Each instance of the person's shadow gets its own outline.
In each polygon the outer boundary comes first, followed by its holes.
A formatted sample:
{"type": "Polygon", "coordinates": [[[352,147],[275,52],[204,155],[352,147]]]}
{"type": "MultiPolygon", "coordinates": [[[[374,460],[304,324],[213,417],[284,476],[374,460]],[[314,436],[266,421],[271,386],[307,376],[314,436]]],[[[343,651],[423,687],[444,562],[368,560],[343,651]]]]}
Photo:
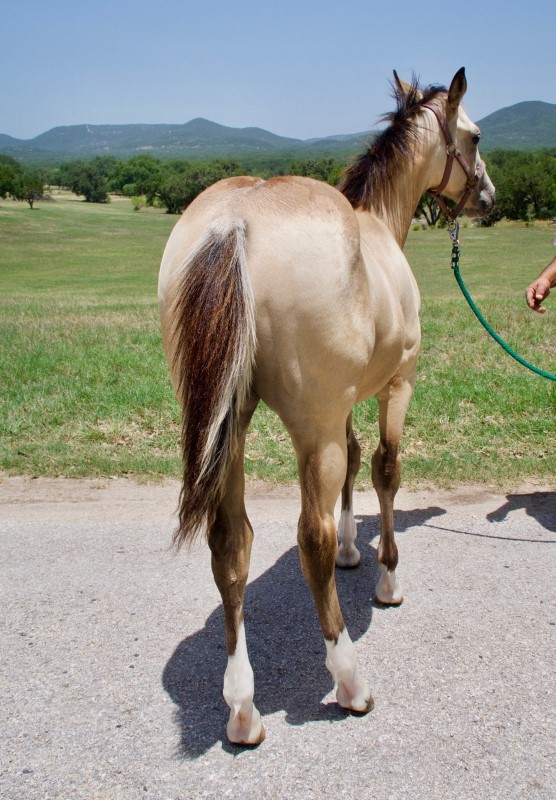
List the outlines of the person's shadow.
{"type": "MultiPolygon", "coordinates": [[[[322,704],[322,697],[333,689],[332,679],[325,666],[325,647],[311,595],[300,569],[297,547],[292,547],[268,570],[247,586],[245,596],[245,615],[248,650],[255,677],[255,701],[263,717],[285,709],[287,722],[293,726],[316,720],[331,722],[345,718],[349,714],[335,703],[322,704]]],[[[225,643],[223,610],[220,604],[208,618],[205,627],[183,640],[178,646],[165,667],[162,678],[163,687],[177,706],[176,718],[181,734],[179,756],[197,758],[222,739],[224,748],[235,754],[242,748],[228,744],[224,734],[229,712],[222,696],[222,687],[227,658],[225,643]]],[[[378,579],[376,550],[369,544],[380,532],[380,516],[358,517],[358,544],[361,554],[361,566],[354,570],[335,570],[338,592],[346,625],[352,639],[356,641],[366,633],[372,621],[374,588],[378,579]]],[[[400,533],[446,511],[434,507],[410,512],[396,511],[396,530],[400,533]]]]}
{"type": "Polygon", "coordinates": [[[510,494],[506,496],[506,503],[496,510],[487,514],[487,519],[491,522],[499,522],[505,519],[512,511],[524,509],[528,515],[536,519],[538,523],[550,532],[556,532],[556,492],[532,492],[534,493],[514,494],[510,494]]]}

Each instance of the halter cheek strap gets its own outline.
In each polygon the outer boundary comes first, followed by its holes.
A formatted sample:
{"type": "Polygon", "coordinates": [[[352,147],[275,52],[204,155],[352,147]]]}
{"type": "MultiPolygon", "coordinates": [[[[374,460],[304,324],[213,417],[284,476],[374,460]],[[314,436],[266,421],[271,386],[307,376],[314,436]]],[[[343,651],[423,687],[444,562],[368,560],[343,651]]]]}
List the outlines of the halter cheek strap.
{"type": "Polygon", "coordinates": [[[454,221],[463,209],[469,197],[484,173],[485,167],[484,162],[480,161],[474,174],[462,154],[457,147],[453,139],[445,118],[434,106],[425,104],[423,107],[432,111],[438,121],[446,142],[447,159],[443,176],[440,183],[436,188],[427,190],[436,200],[446,218],[454,221]],[[466,189],[455,208],[450,210],[441,194],[449,181],[454,160],[458,162],[467,177],[466,189]]]}

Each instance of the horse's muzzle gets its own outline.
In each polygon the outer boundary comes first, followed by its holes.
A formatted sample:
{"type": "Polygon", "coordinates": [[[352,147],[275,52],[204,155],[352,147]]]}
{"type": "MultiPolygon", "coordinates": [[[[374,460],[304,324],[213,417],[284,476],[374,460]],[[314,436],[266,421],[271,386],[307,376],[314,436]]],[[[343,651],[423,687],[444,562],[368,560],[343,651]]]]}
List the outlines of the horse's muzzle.
{"type": "Polygon", "coordinates": [[[473,218],[485,216],[493,207],[495,200],[495,188],[486,172],[485,172],[482,177],[478,193],[473,196],[470,203],[465,209],[466,215],[473,218]]]}

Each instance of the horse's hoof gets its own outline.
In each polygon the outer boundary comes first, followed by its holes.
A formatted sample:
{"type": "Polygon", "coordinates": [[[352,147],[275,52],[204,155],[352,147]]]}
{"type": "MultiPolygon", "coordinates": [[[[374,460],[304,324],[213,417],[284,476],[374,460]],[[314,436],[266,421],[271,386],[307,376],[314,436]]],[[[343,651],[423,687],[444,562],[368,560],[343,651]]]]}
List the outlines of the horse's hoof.
{"type": "Polygon", "coordinates": [[[260,715],[257,709],[253,706],[253,712],[249,715],[239,712],[235,715],[231,713],[229,721],[227,725],[227,735],[230,742],[237,745],[255,747],[259,745],[264,741],[266,734],[260,715]]]}
{"type": "Polygon", "coordinates": [[[389,606],[399,606],[403,601],[403,594],[399,583],[396,577],[395,570],[388,571],[381,563],[380,568],[381,574],[375,592],[375,598],[379,604],[389,606]]]}
{"type": "Polygon", "coordinates": [[[374,706],[374,700],[365,682],[363,687],[357,692],[353,694],[342,684],[338,684],[336,695],[337,702],[341,707],[354,713],[363,715],[371,711],[374,706]]]}
{"type": "Polygon", "coordinates": [[[378,605],[386,607],[399,607],[403,602],[403,595],[399,600],[398,598],[386,599],[382,599],[375,595],[375,599],[378,605]]]}
{"type": "Polygon", "coordinates": [[[347,547],[340,543],[335,563],[338,568],[349,569],[357,568],[360,563],[360,553],[356,547],[352,545],[347,547]]]}

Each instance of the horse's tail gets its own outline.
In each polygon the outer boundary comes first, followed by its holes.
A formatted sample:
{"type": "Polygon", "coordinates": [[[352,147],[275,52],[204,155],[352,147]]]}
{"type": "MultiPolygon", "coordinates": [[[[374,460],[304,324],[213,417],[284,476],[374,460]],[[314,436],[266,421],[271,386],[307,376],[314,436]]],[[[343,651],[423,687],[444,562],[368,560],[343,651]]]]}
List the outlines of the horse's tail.
{"type": "Polygon", "coordinates": [[[237,446],[239,415],[250,391],[256,346],[254,301],[246,263],[246,227],[242,219],[219,219],[213,221],[200,242],[184,264],[171,310],[170,359],[183,414],[181,442],[183,465],[183,482],[179,504],[179,526],[174,535],[174,542],[178,546],[193,538],[204,528],[208,531],[224,493],[226,477],[237,446]]]}

